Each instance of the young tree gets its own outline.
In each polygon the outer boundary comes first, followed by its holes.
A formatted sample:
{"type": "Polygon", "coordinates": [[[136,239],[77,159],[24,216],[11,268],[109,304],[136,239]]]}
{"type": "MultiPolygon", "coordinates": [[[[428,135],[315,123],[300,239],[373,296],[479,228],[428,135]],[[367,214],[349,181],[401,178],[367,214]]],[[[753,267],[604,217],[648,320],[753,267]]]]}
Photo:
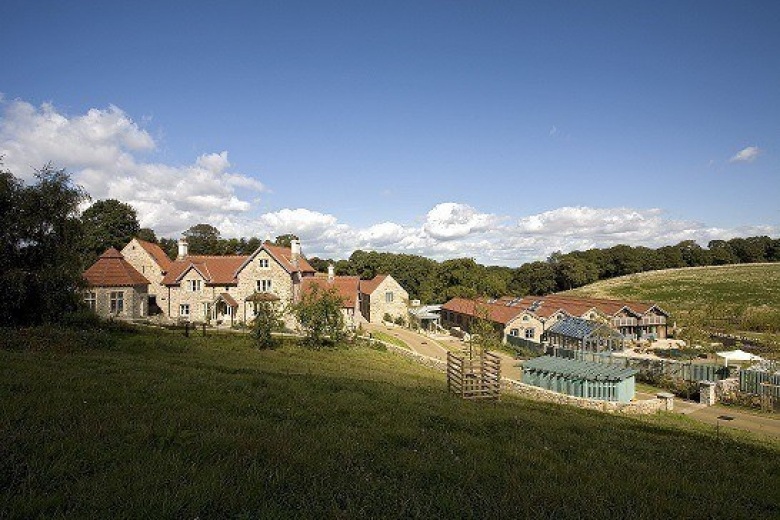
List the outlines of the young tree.
{"type": "Polygon", "coordinates": [[[80,298],[77,291],[84,286],[82,262],[76,244],[82,243],[82,223],[78,216],[78,206],[89,197],[82,189],[72,184],[68,172],[46,165],[36,173],[36,183],[27,187],[9,172],[0,170],[0,304],[0,325],[25,325],[56,322],[79,306],[80,298]]]}
{"type": "Polygon", "coordinates": [[[277,343],[276,339],[273,337],[272,332],[277,332],[282,330],[283,326],[283,321],[280,316],[273,303],[269,302],[255,302],[255,308],[256,316],[253,323],[252,335],[256,345],[260,349],[270,349],[275,347],[277,343]]]}
{"type": "Polygon", "coordinates": [[[475,315],[471,322],[469,329],[472,340],[470,346],[472,356],[478,355],[487,350],[492,350],[498,348],[501,344],[502,338],[502,334],[493,322],[489,317],[489,310],[484,306],[477,305],[475,311],[475,315]]]}
{"type": "Polygon", "coordinates": [[[293,311],[305,335],[303,343],[306,347],[318,349],[325,346],[334,346],[346,337],[344,321],[341,309],[343,302],[341,298],[333,288],[322,290],[315,284],[310,291],[304,294],[300,302],[293,307],[293,311]]]}

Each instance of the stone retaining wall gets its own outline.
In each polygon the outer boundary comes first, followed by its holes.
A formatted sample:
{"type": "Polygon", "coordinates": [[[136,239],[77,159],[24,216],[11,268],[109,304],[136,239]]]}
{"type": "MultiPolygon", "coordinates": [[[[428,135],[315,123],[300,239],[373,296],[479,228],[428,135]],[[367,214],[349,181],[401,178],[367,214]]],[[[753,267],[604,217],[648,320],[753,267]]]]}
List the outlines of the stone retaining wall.
{"type": "MultiPolygon", "coordinates": [[[[530,399],[540,401],[566,405],[609,413],[632,415],[652,414],[664,409],[666,405],[662,399],[656,399],[643,400],[625,403],[595,400],[562,394],[527,384],[507,378],[502,378],[502,390],[530,399]]],[[[388,350],[441,372],[446,372],[447,365],[445,361],[426,356],[405,348],[379,340],[373,339],[371,341],[383,344],[388,350]]]]}

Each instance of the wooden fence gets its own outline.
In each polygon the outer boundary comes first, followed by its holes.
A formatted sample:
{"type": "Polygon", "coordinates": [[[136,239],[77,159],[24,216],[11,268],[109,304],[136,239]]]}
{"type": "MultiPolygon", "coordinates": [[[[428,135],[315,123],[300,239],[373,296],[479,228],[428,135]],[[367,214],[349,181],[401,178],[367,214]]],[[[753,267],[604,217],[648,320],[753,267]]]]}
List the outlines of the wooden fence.
{"type": "Polygon", "coordinates": [[[447,377],[448,391],[465,399],[487,399],[498,400],[500,396],[500,383],[501,379],[500,370],[500,358],[494,354],[486,351],[480,355],[472,357],[467,351],[459,354],[447,351],[447,377]]]}

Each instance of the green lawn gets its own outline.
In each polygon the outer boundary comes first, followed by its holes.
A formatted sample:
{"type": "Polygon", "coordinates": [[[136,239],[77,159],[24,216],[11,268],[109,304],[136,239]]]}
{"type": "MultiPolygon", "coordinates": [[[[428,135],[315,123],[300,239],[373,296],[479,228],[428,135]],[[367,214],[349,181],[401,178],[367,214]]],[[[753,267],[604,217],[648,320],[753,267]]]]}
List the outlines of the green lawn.
{"type": "Polygon", "coordinates": [[[778,518],[780,510],[780,443],[736,432],[723,434],[717,443],[713,429],[671,414],[632,419],[504,397],[501,403],[466,403],[446,394],[444,376],[388,352],[361,347],[311,352],[290,345],[275,351],[256,351],[245,336],[183,337],[164,332],[111,333],[112,346],[94,349],[35,352],[0,350],[0,518],[216,518],[414,518],[778,518]]]}

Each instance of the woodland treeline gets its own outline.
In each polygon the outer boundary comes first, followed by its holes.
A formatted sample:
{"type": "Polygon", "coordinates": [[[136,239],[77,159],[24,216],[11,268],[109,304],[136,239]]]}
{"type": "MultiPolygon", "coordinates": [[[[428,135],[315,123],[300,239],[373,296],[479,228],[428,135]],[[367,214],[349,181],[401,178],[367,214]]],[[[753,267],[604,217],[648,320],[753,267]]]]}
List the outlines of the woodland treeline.
{"type": "MultiPolygon", "coordinates": [[[[525,263],[518,267],[484,266],[469,258],[458,258],[440,262],[417,255],[357,250],[347,259],[324,259],[310,256],[309,262],[317,271],[326,272],[329,264],[334,264],[337,275],[355,275],[367,279],[381,273],[390,274],[409,291],[410,297],[425,302],[443,302],[453,297],[541,295],[575,288],[603,279],[652,270],[686,267],[780,261],[780,238],[757,236],[711,241],[704,247],[692,240],[654,249],[646,247],[622,245],[566,253],[556,252],[544,260],[525,263]]],[[[177,255],[177,239],[157,238],[153,230],[140,228],[135,210],[128,205],[115,200],[97,201],[83,215],[87,265],[110,245],[120,249],[134,236],[160,244],[172,259],[177,255]]],[[[262,244],[260,237],[224,238],[215,226],[203,223],[190,227],[184,234],[188,240],[190,254],[205,255],[249,254],[262,244]]],[[[275,238],[274,243],[288,247],[295,234],[285,234],[275,238]]]]}

